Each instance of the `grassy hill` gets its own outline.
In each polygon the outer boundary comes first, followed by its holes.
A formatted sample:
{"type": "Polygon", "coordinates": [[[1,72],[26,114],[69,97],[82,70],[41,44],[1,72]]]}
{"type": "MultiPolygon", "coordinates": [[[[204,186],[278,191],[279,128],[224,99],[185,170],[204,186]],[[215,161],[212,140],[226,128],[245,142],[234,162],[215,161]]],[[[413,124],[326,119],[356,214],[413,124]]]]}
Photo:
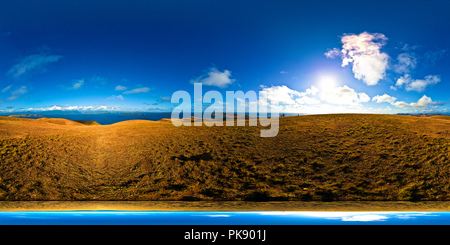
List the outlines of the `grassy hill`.
{"type": "Polygon", "coordinates": [[[168,119],[156,122],[136,120],[107,125],[75,122],[63,119],[25,119],[0,117],[0,200],[250,200],[254,201],[285,200],[345,201],[358,200],[450,200],[450,122],[447,118],[382,115],[337,114],[331,115],[297,116],[280,118],[280,130],[278,136],[271,138],[259,138],[261,127],[174,127],[168,119]]]}

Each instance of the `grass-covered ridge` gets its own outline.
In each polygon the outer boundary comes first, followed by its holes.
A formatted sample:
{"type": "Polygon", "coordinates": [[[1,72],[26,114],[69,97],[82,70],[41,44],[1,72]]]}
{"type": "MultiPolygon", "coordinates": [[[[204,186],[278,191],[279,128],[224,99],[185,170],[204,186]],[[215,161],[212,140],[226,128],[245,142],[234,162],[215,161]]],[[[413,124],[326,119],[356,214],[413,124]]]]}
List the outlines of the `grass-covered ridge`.
{"type": "Polygon", "coordinates": [[[338,114],[334,115],[299,116],[280,118],[280,130],[278,136],[271,138],[260,138],[260,127],[176,127],[166,120],[156,122],[136,120],[109,125],[61,124],[38,119],[0,119],[0,200],[257,200],[314,200],[319,201],[346,200],[450,200],[450,188],[448,184],[450,176],[450,121],[444,118],[381,115],[338,114]]]}

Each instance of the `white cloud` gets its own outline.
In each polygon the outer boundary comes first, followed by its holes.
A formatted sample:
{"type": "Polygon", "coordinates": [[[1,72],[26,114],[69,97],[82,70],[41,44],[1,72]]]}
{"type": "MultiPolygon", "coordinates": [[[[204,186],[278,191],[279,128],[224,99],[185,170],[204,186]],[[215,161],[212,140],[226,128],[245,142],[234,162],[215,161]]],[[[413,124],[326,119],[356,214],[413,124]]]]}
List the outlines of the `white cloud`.
{"type": "Polygon", "coordinates": [[[345,85],[341,87],[325,88],[327,89],[320,90],[316,87],[312,86],[304,92],[293,90],[284,85],[280,86],[262,87],[263,91],[267,92],[267,98],[269,101],[273,101],[277,100],[280,104],[317,104],[321,102],[326,102],[331,104],[346,105],[352,105],[366,102],[370,101],[370,97],[365,93],[358,93],[353,89],[345,85]]]}
{"type": "Polygon", "coordinates": [[[104,77],[101,77],[97,75],[93,75],[90,79],[90,81],[97,83],[101,83],[99,84],[104,85],[107,83],[108,79],[104,77]]]}
{"type": "Polygon", "coordinates": [[[385,73],[388,66],[389,55],[380,51],[383,46],[384,46],[387,39],[384,34],[376,33],[371,34],[371,33],[364,32],[358,35],[352,34],[345,35],[341,38],[342,46],[342,50],[340,50],[335,48],[324,54],[328,58],[335,58],[341,55],[342,61],[342,66],[344,67],[352,63],[352,70],[356,79],[361,80],[369,86],[378,84],[379,81],[385,77],[385,73]]]}
{"type": "Polygon", "coordinates": [[[171,101],[171,97],[168,97],[160,96],[160,99],[163,101],[170,102],[171,101]]]}
{"type": "Polygon", "coordinates": [[[342,53],[339,49],[335,48],[334,48],[330,50],[326,53],[325,54],[326,57],[329,58],[333,59],[341,55],[342,55],[342,53]]]}
{"type": "Polygon", "coordinates": [[[98,106],[64,106],[54,105],[50,107],[38,108],[29,108],[21,111],[41,111],[43,112],[48,111],[116,111],[120,109],[119,107],[98,106]]]}
{"type": "Polygon", "coordinates": [[[431,98],[425,95],[424,96],[420,98],[417,102],[413,103],[407,103],[403,101],[400,101],[393,103],[392,104],[400,108],[407,109],[429,109],[431,105],[432,106],[436,106],[435,108],[439,105],[441,105],[444,103],[433,102],[431,98]]]}
{"type": "Polygon", "coordinates": [[[283,104],[295,104],[295,101],[296,97],[301,97],[302,94],[299,92],[291,89],[284,85],[280,86],[276,86],[268,87],[263,86],[263,91],[267,92],[267,96],[266,96],[269,101],[278,101],[278,103],[283,104]]]}
{"type": "Polygon", "coordinates": [[[281,112],[292,113],[320,114],[323,113],[354,113],[369,112],[363,108],[361,103],[365,103],[370,101],[370,97],[365,93],[358,93],[353,89],[345,85],[341,87],[325,88],[321,90],[314,85],[302,92],[291,89],[284,85],[281,86],[270,86],[272,87],[261,86],[262,91],[266,92],[267,99],[270,101],[278,101],[279,105],[277,109],[281,112]]]}
{"type": "Polygon", "coordinates": [[[19,97],[20,96],[27,93],[28,91],[26,86],[22,86],[20,87],[15,90],[11,92],[11,96],[6,99],[8,101],[10,101],[18,99],[19,97]]]}
{"type": "Polygon", "coordinates": [[[405,74],[405,75],[401,77],[397,80],[396,85],[397,87],[401,87],[405,86],[406,91],[415,91],[420,92],[424,91],[427,86],[433,85],[438,83],[441,81],[440,76],[436,75],[429,75],[427,76],[423,79],[412,79],[409,74],[405,74]]]}
{"type": "Polygon", "coordinates": [[[389,95],[385,94],[381,95],[378,95],[372,98],[372,102],[373,101],[377,103],[380,103],[385,102],[392,103],[396,101],[398,99],[395,97],[393,97],[389,95]]]}
{"type": "Polygon", "coordinates": [[[122,95],[118,95],[118,96],[113,95],[109,97],[105,100],[124,100],[124,97],[122,95]]]}
{"type": "Polygon", "coordinates": [[[2,93],[4,93],[11,89],[12,85],[10,85],[6,87],[1,90],[2,93]]]}
{"type": "Polygon", "coordinates": [[[310,86],[312,87],[305,90],[307,91],[299,93],[303,96],[308,95],[316,95],[319,91],[320,90],[316,87],[314,86],[310,86]]]}
{"type": "Polygon", "coordinates": [[[417,60],[415,55],[412,53],[402,53],[398,55],[396,64],[394,64],[394,71],[398,73],[408,73],[415,68],[417,64],[417,60]]]}
{"type": "MultiPolygon", "coordinates": [[[[140,87],[142,88],[137,88],[127,91],[123,92],[123,94],[130,94],[145,93],[149,92],[151,89],[147,87],[140,87]]],[[[116,88],[117,90],[117,87],[116,88]]]]}
{"type": "Polygon", "coordinates": [[[405,84],[409,83],[409,82],[411,79],[409,74],[405,74],[404,76],[399,78],[396,83],[395,86],[400,87],[401,87],[405,84]]]}
{"type": "Polygon", "coordinates": [[[221,72],[217,69],[213,67],[210,70],[198,77],[190,80],[190,83],[202,83],[203,85],[216,86],[222,88],[224,88],[233,83],[236,80],[231,78],[231,73],[229,70],[225,70],[221,72]]]}
{"type": "Polygon", "coordinates": [[[72,87],[68,88],[71,90],[76,90],[80,88],[81,88],[81,85],[82,87],[84,83],[84,79],[80,79],[80,80],[75,81],[72,87]]]}
{"type": "Polygon", "coordinates": [[[449,50],[445,49],[442,49],[444,50],[430,51],[426,52],[424,56],[425,58],[425,62],[430,65],[434,65],[437,61],[443,58],[445,53],[449,50]]]}
{"type": "Polygon", "coordinates": [[[70,86],[63,85],[59,85],[60,88],[66,90],[77,90],[79,89],[85,84],[85,80],[84,79],[80,79],[78,80],[73,80],[72,85],[70,86]]]}
{"type": "Polygon", "coordinates": [[[365,103],[370,101],[370,97],[365,93],[358,93],[359,98],[359,102],[361,102],[365,103]]]}
{"type": "Polygon", "coordinates": [[[320,100],[307,96],[303,96],[305,97],[301,97],[295,100],[296,103],[301,104],[306,104],[310,105],[315,104],[320,104],[320,100]]]}
{"type": "Polygon", "coordinates": [[[118,91],[123,91],[127,90],[127,87],[119,85],[117,86],[116,86],[115,90],[118,91]]]}
{"type": "Polygon", "coordinates": [[[373,97],[372,101],[374,101],[378,103],[386,102],[399,108],[404,109],[420,109],[424,110],[431,109],[435,109],[439,106],[445,104],[440,102],[435,102],[429,97],[425,95],[420,98],[417,102],[407,103],[403,101],[397,101],[397,98],[386,94],[382,94],[384,95],[378,95],[374,97],[373,97]]]}
{"type": "Polygon", "coordinates": [[[59,55],[36,54],[35,54],[26,57],[20,60],[18,64],[14,65],[7,73],[7,75],[13,78],[17,79],[23,76],[32,72],[45,72],[48,64],[56,62],[60,60],[63,57],[59,55]]]}
{"type": "Polygon", "coordinates": [[[343,85],[345,86],[334,88],[330,88],[323,90],[320,92],[320,96],[321,100],[325,101],[331,104],[346,105],[352,105],[357,104],[361,102],[366,102],[370,101],[370,97],[365,93],[358,93],[353,89],[347,86],[348,85],[343,85]]]}

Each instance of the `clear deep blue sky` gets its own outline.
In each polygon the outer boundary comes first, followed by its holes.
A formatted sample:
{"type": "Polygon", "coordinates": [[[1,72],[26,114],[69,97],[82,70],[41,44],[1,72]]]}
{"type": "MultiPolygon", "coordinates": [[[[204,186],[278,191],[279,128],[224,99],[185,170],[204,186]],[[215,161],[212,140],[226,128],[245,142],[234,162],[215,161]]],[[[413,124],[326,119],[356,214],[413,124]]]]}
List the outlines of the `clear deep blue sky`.
{"type": "Polygon", "coordinates": [[[280,111],[301,113],[360,112],[387,113],[412,112],[436,112],[447,113],[449,108],[450,74],[450,2],[446,0],[406,1],[218,1],[214,0],[196,1],[120,1],[112,0],[98,1],[1,0],[0,5],[0,112],[41,111],[50,110],[169,111],[177,105],[168,101],[173,93],[178,90],[193,92],[193,82],[203,82],[203,92],[210,90],[225,91],[268,91],[270,98],[280,100],[280,111]]]}

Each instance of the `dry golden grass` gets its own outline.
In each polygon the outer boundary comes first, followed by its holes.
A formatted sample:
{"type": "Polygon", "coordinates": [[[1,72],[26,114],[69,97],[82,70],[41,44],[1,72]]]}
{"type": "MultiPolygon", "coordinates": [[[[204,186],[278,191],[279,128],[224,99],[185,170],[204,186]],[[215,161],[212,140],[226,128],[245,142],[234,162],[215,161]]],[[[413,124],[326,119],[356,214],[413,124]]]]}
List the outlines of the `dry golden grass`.
{"type": "Polygon", "coordinates": [[[450,200],[450,132],[450,120],[432,117],[336,114],[332,115],[300,116],[280,118],[280,130],[278,136],[271,138],[259,138],[261,127],[174,127],[168,119],[156,122],[137,120],[102,126],[89,123],[69,122],[63,119],[24,119],[0,117],[0,200],[251,200],[255,201],[282,200],[344,201],[367,200],[450,200]]]}

